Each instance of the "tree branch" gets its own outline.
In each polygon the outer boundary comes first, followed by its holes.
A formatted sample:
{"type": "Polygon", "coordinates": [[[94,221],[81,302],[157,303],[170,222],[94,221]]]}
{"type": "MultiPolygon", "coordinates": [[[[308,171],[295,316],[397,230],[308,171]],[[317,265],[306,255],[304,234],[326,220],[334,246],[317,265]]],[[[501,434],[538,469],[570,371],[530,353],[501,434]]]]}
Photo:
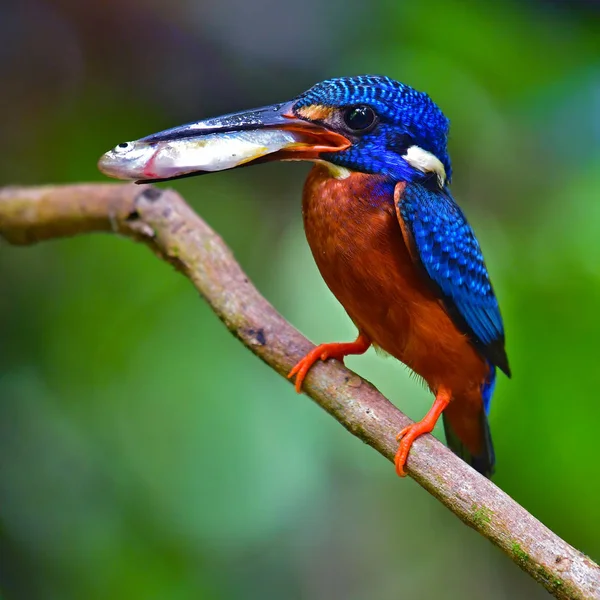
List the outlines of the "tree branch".
{"type": "MultiPolygon", "coordinates": [[[[94,232],[114,232],[144,243],[157,255],[188,277],[232,333],[254,353],[281,375],[286,375],[293,365],[314,346],[282,318],[252,285],[221,238],[207,226],[175,192],[159,190],[150,186],[92,184],[80,185],[0,189],[0,237],[15,245],[28,245],[44,240],[94,232]]],[[[557,536],[491,482],[474,471],[429,434],[415,441],[407,466],[410,476],[461,519],[507,553],[517,564],[558,598],[600,599],[600,566],[557,536]]],[[[306,393],[348,430],[388,459],[392,461],[397,448],[395,434],[411,421],[368,383],[336,361],[331,360],[312,367],[304,387],[306,393]]]]}

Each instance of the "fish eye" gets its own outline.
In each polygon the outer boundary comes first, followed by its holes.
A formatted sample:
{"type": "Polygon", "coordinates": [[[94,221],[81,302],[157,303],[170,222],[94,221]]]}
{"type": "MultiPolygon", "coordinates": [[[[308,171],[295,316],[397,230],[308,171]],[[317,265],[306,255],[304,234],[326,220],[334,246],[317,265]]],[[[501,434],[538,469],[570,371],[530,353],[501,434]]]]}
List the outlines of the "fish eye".
{"type": "Polygon", "coordinates": [[[127,142],[126,142],[118,144],[118,145],[115,149],[119,151],[129,149],[131,146],[131,144],[127,142]]]}
{"type": "Polygon", "coordinates": [[[345,124],[351,131],[363,132],[373,126],[376,121],[376,115],[374,111],[370,106],[360,105],[347,108],[344,113],[343,118],[345,124]]]}

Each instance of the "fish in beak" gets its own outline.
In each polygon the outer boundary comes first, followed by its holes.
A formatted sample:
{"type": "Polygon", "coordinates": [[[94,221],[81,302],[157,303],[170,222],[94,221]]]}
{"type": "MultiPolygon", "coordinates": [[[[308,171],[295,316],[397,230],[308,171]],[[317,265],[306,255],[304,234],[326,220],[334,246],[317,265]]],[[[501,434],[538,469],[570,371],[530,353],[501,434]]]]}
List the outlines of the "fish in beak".
{"type": "Polygon", "coordinates": [[[316,160],[322,152],[336,152],[347,148],[352,144],[347,138],[326,128],[322,125],[296,117],[292,111],[293,101],[191,123],[163,131],[134,141],[120,144],[102,156],[98,164],[100,171],[113,178],[143,182],[156,182],[234,168],[252,163],[279,160],[316,160]]]}

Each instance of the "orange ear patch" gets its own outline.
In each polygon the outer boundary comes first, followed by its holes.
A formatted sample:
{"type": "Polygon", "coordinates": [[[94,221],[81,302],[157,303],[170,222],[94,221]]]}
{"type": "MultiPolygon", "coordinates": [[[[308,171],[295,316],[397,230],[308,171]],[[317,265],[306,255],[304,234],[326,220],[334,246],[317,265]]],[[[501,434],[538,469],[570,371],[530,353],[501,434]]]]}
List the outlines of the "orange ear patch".
{"type": "Polygon", "coordinates": [[[332,115],[335,108],[317,104],[313,104],[308,106],[302,107],[297,110],[298,115],[306,119],[314,121],[323,121],[332,115]]]}

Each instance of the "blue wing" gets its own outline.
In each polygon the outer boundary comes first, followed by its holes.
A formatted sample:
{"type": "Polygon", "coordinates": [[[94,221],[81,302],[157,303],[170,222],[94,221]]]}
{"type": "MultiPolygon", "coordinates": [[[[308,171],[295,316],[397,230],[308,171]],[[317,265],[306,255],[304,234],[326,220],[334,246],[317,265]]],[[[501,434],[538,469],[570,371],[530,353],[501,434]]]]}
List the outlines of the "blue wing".
{"type": "Polygon", "coordinates": [[[448,191],[434,190],[419,184],[407,184],[401,196],[396,195],[397,209],[404,231],[409,233],[409,242],[413,255],[417,255],[427,274],[437,288],[446,309],[458,328],[469,336],[473,343],[488,360],[510,376],[510,371],[504,345],[504,332],[502,319],[479,244],[463,213],[448,191]]]}

